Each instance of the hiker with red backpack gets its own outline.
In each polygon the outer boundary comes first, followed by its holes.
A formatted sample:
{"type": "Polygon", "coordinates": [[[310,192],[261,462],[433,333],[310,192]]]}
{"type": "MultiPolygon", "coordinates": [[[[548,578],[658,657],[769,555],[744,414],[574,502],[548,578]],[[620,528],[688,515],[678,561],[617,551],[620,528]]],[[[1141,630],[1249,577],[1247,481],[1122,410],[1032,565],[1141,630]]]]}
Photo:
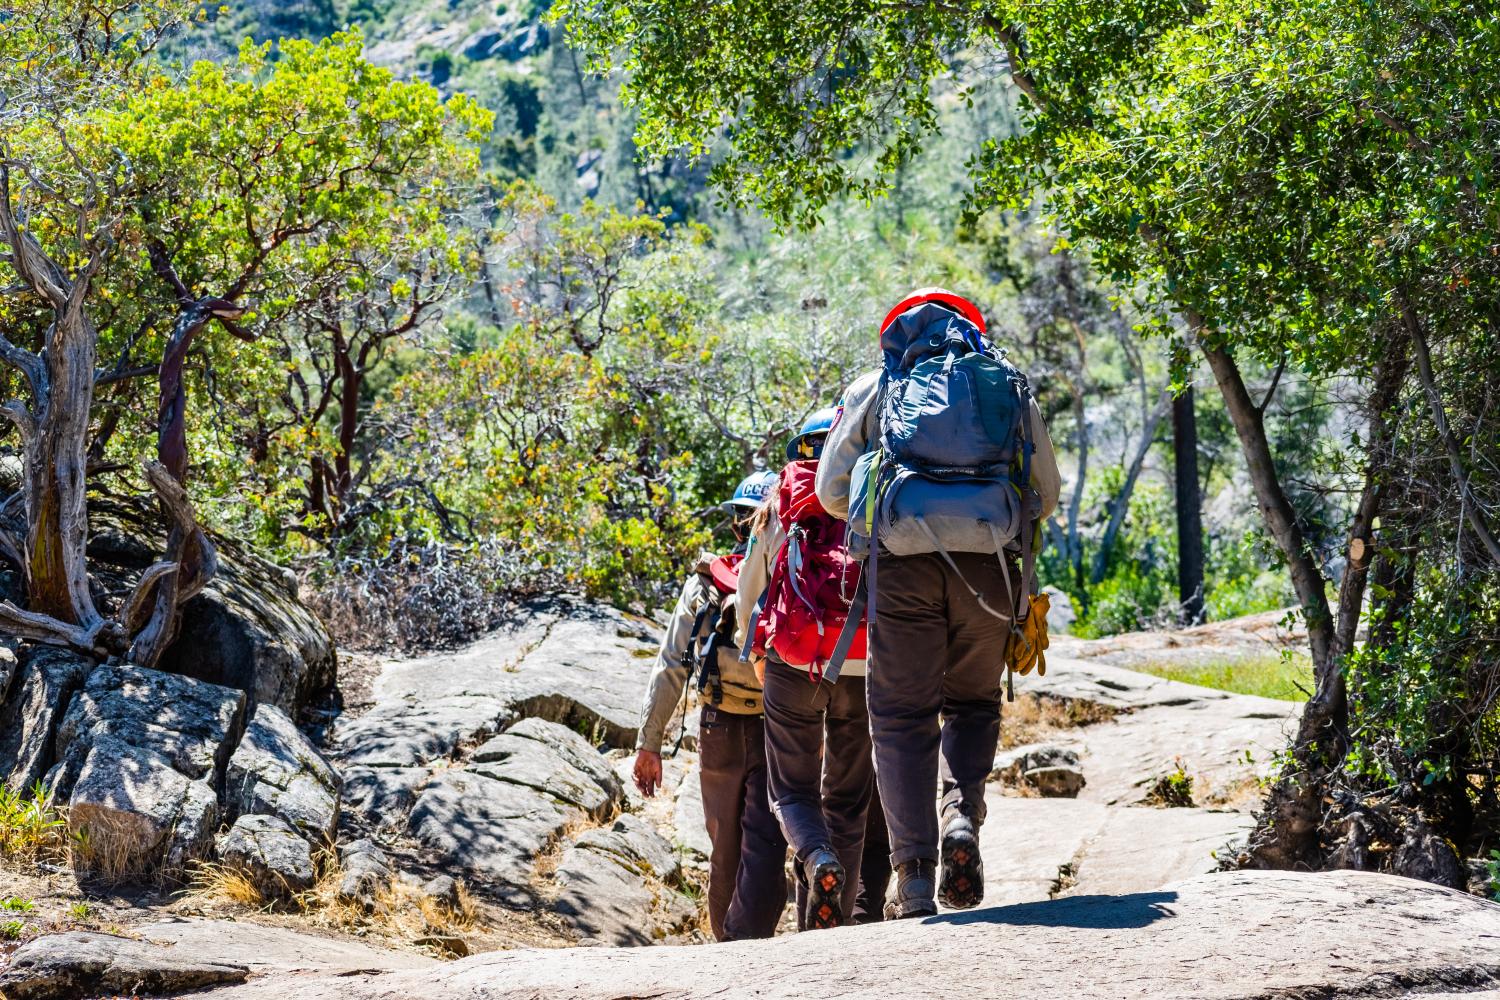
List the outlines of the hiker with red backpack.
{"type": "Polygon", "coordinates": [[[889,831],[895,885],[886,906],[887,919],[934,915],[939,897],[950,908],[973,908],[984,898],[978,831],[985,817],[984,789],[997,747],[1004,671],[1044,670],[1045,598],[1036,598],[1035,566],[1041,523],[1055,508],[1061,483],[1051,443],[1025,377],[987,338],[984,316],[970,301],[942,288],[915,291],[890,310],[879,328],[883,365],[849,385],[817,470],[815,491],[825,511],[847,519],[850,550],[866,560],[853,608],[868,614],[869,672],[867,688],[877,780],[889,831]],[[941,817],[933,796],[940,775],[941,817]]]}
{"type": "Polygon", "coordinates": [[[750,547],[740,570],[737,598],[746,653],[763,666],[768,783],[772,806],[796,858],[798,929],[833,928],[853,919],[874,775],[865,694],[863,640],[856,638],[836,677],[824,674],[845,625],[860,568],[845,552],[843,522],[823,511],[814,488],[818,459],[836,411],[831,408],[813,414],[787,448],[787,461],[773,494],[754,518],[750,547]]]}
{"type": "Polygon", "coordinates": [[[703,555],[684,584],[648,683],[643,707],[634,772],[636,786],[647,796],[654,795],[662,780],[662,745],[667,727],[691,682],[695,682],[701,705],[698,736],[701,789],[706,826],[711,842],[708,905],[712,934],[719,941],[773,936],[786,902],[786,842],[768,803],[762,686],[752,666],[742,663],[734,639],[736,616],[734,595],[750,517],[777,484],[775,473],[759,472],[744,478],[727,504],[738,543],[736,551],[726,556],[703,555]]]}

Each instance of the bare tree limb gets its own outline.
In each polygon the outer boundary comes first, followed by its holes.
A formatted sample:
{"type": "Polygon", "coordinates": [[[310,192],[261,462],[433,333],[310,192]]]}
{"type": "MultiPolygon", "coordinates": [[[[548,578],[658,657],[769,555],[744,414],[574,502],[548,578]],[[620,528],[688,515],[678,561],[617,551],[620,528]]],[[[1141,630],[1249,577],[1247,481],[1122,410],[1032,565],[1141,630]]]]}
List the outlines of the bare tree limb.
{"type": "Polygon", "coordinates": [[[1403,294],[1399,298],[1403,323],[1412,343],[1420,377],[1432,413],[1434,425],[1447,456],[1459,489],[1466,518],[1494,562],[1500,566],[1500,544],[1490,526],[1478,499],[1473,493],[1468,472],[1464,465],[1461,450],[1452,432],[1432,368],[1429,347],[1419,319],[1403,294]]]}

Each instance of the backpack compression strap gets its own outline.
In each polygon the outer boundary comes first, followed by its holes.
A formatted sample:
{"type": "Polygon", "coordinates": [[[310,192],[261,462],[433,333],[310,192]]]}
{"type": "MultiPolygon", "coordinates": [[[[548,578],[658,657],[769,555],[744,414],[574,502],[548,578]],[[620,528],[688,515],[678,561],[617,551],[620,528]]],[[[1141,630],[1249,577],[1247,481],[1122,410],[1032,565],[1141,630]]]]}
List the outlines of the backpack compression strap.
{"type": "Polygon", "coordinates": [[[694,630],[683,658],[690,670],[696,669],[698,680],[697,689],[701,692],[709,688],[711,704],[718,705],[723,701],[722,679],[716,657],[708,655],[712,648],[712,639],[716,634],[722,609],[722,598],[716,594],[705,605],[695,620],[694,630]]]}
{"type": "MultiPolygon", "coordinates": [[[[1040,512],[1038,517],[1023,525],[1021,543],[1022,564],[1020,585],[1013,594],[1016,616],[1013,622],[1013,629],[1023,629],[1031,611],[1032,597],[1037,591],[1035,567],[1035,541],[1040,529],[1040,512]]],[[[1021,490],[1022,503],[1026,504],[1030,483],[1031,458],[1035,448],[1031,412],[1031,398],[1028,384],[1022,379],[1020,393],[1023,410],[1022,422],[1022,453],[1021,490]]],[[[1007,655],[1006,670],[1008,700],[1014,701],[1014,666],[1007,655]]],[[[1000,556],[1004,566],[1003,551],[1000,556]]],[[[1007,653],[1010,645],[1007,641],[1007,653]]]]}

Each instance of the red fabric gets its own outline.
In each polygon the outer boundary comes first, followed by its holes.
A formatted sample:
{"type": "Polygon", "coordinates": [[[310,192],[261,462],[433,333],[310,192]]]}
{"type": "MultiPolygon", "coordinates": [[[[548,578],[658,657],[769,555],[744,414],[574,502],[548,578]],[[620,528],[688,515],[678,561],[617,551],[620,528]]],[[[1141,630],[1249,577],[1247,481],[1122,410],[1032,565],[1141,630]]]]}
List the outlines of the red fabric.
{"type": "MultiPolygon", "coordinates": [[[[787,464],[778,481],[778,518],[787,537],[774,560],[764,610],[760,616],[754,648],[762,653],[771,648],[789,665],[810,667],[816,677],[832,655],[848,616],[849,605],[859,581],[860,565],[848,556],[845,546],[845,524],[825,512],[814,491],[817,461],[807,460],[787,464]],[[802,564],[794,582],[791,557],[794,545],[800,549],[802,564]]],[[[861,660],[866,657],[865,624],[861,623],[849,649],[848,659],[861,660]]]]}
{"type": "Polygon", "coordinates": [[[977,327],[981,333],[987,333],[985,320],[979,309],[970,301],[946,289],[938,287],[928,287],[914,291],[890,310],[880,325],[881,335],[903,313],[909,309],[924,302],[932,301],[941,303],[956,310],[977,327]]]}
{"type": "Polygon", "coordinates": [[[715,557],[710,563],[709,569],[711,578],[715,586],[722,594],[731,595],[736,592],[738,574],[740,564],[743,560],[743,555],[738,553],[732,553],[715,557]]]}

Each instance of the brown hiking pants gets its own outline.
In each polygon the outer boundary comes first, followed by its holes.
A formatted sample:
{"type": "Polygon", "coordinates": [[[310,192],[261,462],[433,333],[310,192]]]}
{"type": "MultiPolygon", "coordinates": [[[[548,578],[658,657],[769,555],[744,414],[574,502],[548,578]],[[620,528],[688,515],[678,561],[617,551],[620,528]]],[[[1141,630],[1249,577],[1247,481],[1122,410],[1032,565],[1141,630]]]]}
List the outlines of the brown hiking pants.
{"type": "Polygon", "coordinates": [[[733,714],[706,704],[701,711],[699,737],[701,789],[707,830],[712,843],[708,897],[711,929],[717,941],[773,937],[788,895],[785,876],[786,842],[771,810],[768,792],[763,716],[733,714]]]}
{"type": "MultiPolygon", "coordinates": [[[[937,553],[898,557],[879,553],[867,685],[878,786],[889,831],[892,866],[914,858],[939,859],[939,818],[934,804],[941,757],[943,819],[962,812],[979,825],[985,816],[984,789],[998,745],[1004,654],[1010,624],[985,611],[967,587],[980,591],[989,606],[1005,612],[1013,604],[999,560],[994,554],[952,553],[962,578],[937,553]]],[[[1018,579],[1012,564],[1010,580],[1018,579]]]]}
{"type": "Polygon", "coordinates": [[[798,883],[798,928],[804,927],[805,876],[801,864],[816,848],[828,846],[837,854],[846,871],[842,913],[852,919],[859,886],[858,879],[874,778],[864,677],[847,676],[834,683],[810,683],[806,669],[789,666],[772,657],[767,663],[763,699],[765,714],[769,789],[773,809],[798,861],[795,872],[798,883]]]}

